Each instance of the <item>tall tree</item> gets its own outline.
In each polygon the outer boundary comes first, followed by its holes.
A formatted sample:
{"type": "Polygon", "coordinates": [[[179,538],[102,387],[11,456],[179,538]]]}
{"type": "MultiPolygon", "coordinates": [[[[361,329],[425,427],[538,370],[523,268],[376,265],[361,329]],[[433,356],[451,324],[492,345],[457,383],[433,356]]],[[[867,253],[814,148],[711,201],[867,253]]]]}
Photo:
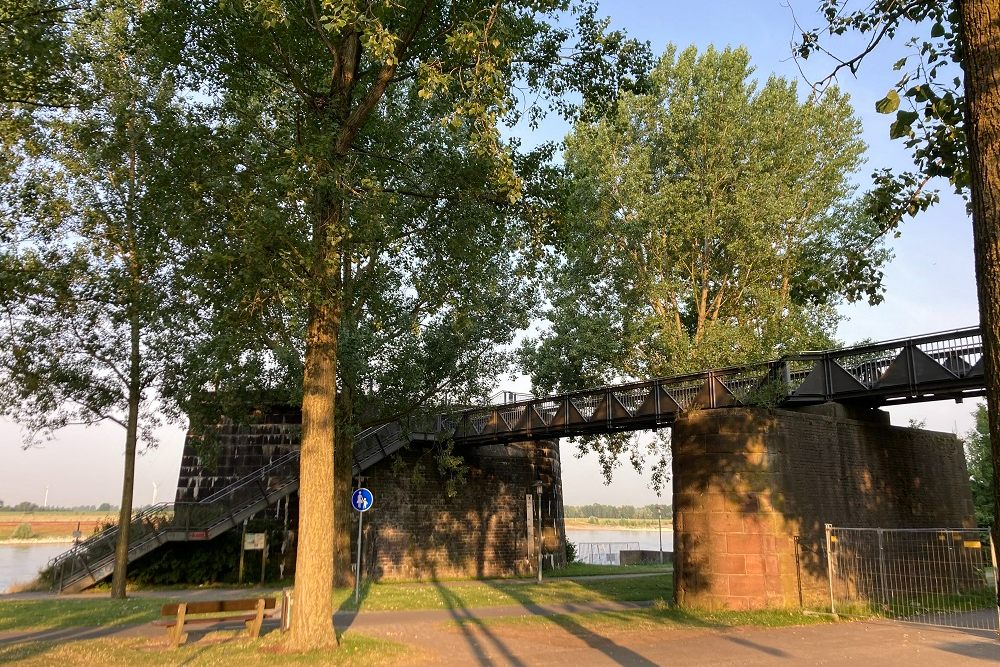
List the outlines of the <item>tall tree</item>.
{"type": "MultiPolygon", "coordinates": [[[[281,190],[269,204],[255,186],[241,192],[257,205],[251,227],[259,245],[273,247],[272,280],[261,287],[274,300],[303,303],[304,340],[299,537],[290,648],[300,650],[333,646],[331,583],[334,577],[335,496],[346,498],[350,450],[339,437],[337,402],[350,414],[354,382],[370,395],[394,388],[386,365],[364,388],[364,375],[343,373],[348,342],[400,350],[416,339],[426,362],[412,365],[416,370],[459,363],[473,373],[476,340],[510,336],[512,276],[518,275],[519,250],[530,248],[536,235],[524,222],[539,219],[525,193],[525,173],[540,166],[540,156],[519,157],[516,144],[502,139],[499,121],[515,122],[521,113],[536,121],[542,105],[517,106],[514,87],[522,86],[545,101],[574,88],[608,99],[630,61],[618,53],[641,59],[645,51],[604,30],[591,5],[577,11],[576,32],[558,26],[559,12],[569,9],[569,2],[552,1],[363,3],[353,1],[269,0],[243,3],[176,3],[178,16],[190,13],[195,39],[185,72],[206,76],[207,88],[220,91],[219,108],[227,123],[244,129],[249,150],[241,153],[240,173],[263,174],[281,190]],[[483,337],[474,328],[496,326],[483,337]],[[432,344],[439,335],[448,345],[432,344]]],[[[404,355],[381,354],[376,360],[394,363],[404,355]]],[[[567,112],[571,106],[560,98],[554,102],[567,112]]]]}
{"type": "Polygon", "coordinates": [[[67,425],[111,421],[125,430],[123,486],[112,588],[113,597],[125,598],[126,568],[137,448],[140,440],[153,445],[152,429],[158,424],[154,390],[160,371],[179,338],[173,317],[172,267],[169,259],[179,252],[167,232],[184,217],[172,195],[184,161],[172,162],[169,146],[181,134],[185,123],[172,81],[150,51],[152,31],[144,23],[146,2],[124,0],[96,5],[67,37],[84,60],[77,107],[35,115],[32,126],[13,144],[20,160],[12,181],[5,184],[2,206],[5,214],[0,255],[0,301],[5,319],[0,336],[0,411],[27,426],[32,433],[49,433],[67,425]]]}
{"type": "MultiPolygon", "coordinates": [[[[567,140],[566,167],[571,179],[569,218],[559,230],[551,271],[550,329],[524,348],[524,359],[538,391],[565,390],[622,380],[660,376],[773,358],[791,350],[829,346],[837,319],[834,308],[843,298],[880,298],[879,268],[889,255],[879,244],[861,245],[872,232],[847,180],[859,165],[864,147],[858,136],[860,127],[844,95],[835,90],[801,101],[795,84],[773,76],[758,84],[745,49],[678,50],[671,45],[653,70],[649,92],[623,95],[613,115],[578,124],[567,140]]],[[[598,449],[607,475],[628,441],[619,437],[584,440],[598,449]]],[[[641,452],[632,448],[632,462],[642,461],[641,452]]],[[[654,481],[663,482],[662,460],[654,481]]]]}
{"type": "Polygon", "coordinates": [[[964,435],[964,445],[969,474],[976,523],[980,526],[992,526],[995,522],[994,491],[990,433],[989,432],[989,418],[986,405],[979,404],[974,414],[975,420],[975,427],[964,435]]]}
{"type": "MultiPolygon", "coordinates": [[[[878,105],[880,111],[897,114],[890,131],[893,137],[903,139],[913,155],[917,170],[913,176],[885,174],[889,195],[883,198],[882,217],[886,229],[896,226],[902,212],[915,213],[931,203],[921,194],[921,185],[934,176],[946,176],[958,192],[968,197],[973,228],[975,265],[983,340],[992,455],[995,510],[1000,511],[1000,373],[1000,238],[1000,179],[996,167],[1000,162],[1000,8],[994,0],[876,0],[856,4],[850,0],[824,0],[819,4],[826,23],[824,30],[805,30],[797,52],[806,58],[818,51],[833,53],[828,39],[850,32],[862,33],[869,40],[862,52],[841,60],[830,76],[845,68],[857,72],[867,56],[885,42],[905,34],[916,54],[895,64],[906,73],[878,105]],[[908,101],[910,108],[898,109],[901,98],[908,101]],[[960,73],[947,65],[961,64],[960,73]]],[[[994,539],[1000,542],[1000,527],[994,524],[994,539]]]]}

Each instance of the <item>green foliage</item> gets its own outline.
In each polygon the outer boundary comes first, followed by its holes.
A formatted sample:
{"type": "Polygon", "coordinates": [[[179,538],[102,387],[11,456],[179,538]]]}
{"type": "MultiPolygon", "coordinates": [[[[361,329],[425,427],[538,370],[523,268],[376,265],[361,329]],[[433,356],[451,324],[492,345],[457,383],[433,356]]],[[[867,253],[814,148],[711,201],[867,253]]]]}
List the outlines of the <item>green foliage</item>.
{"type": "Polygon", "coordinates": [[[536,121],[549,105],[568,115],[577,110],[564,93],[581,89],[596,108],[612,103],[620,82],[636,82],[648,51],[607,28],[587,3],[563,15],[563,2],[465,3],[448,9],[433,3],[424,8],[338,2],[311,8],[296,2],[214,3],[166,2],[171,22],[198,26],[179,58],[189,87],[218,91],[206,104],[216,121],[199,145],[201,172],[184,186],[203,222],[188,243],[206,249],[185,266],[201,318],[180,366],[170,370],[170,394],[200,423],[212,423],[218,413],[236,416],[263,391],[292,403],[301,399],[307,323],[322,302],[337,314],[338,427],[347,438],[362,428],[447,402],[466,402],[487,395],[512,360],[506,345],[528,324],[537,296],[530,280],[557,173],[550,164],[552,145],[528,151],[501,137],[498,122],[536,121]],[[525,82],[541,96],[526,108],[512,104],[514,82],[525,82]]]}
{"type": "Polygon", "coordinates": [[[0,0],[0,104],[10,104],[29,109],[40,107],[66,107],[76,100],[74,77],[80,75],[78,57],[68,39],[73,22],[80,20],[83,9],[94,3],[87,0],[74,1],[58,0],[0,0]]]}
{"type": "Polygon", "coordinates": [[[68,424],[117,423],[150,444],[159,421],[154,388],[182,337],[177,329],[190,321],[191,312],[174,318],[185,299],[174,291],[174,260],[181,252],[169,233],[188,219],[171,191],[185,172],[175,165],[186,122],[173,80],[153,54],[154,35],[160,33],[136,2],[101,6],[67,31],[85,70],[75,86],[86,102],[68,111],[39,114],[14,143],[20,164],[16,177],[4,184],[0,214],[0,293],[8,324],[0,334],[0,412],[24,424],[28,432],[45,436],[68,424]]]}
{"type": "MultiPolygon", "coordinates": [[[[566,216],[554,230],[555,251],[547,267],[548,329],[522,347],[523,364],[539,394],[777,358],[789,350],[830,347],[838,316],[834,308],[844,299],[881,300],[881,269],[890,254],[878,243],[866,243],[878,230],[864,215],[848,180],[861,162],[860,126],[845,96],[834,89],[801,101],[795,84],[777,77],[757,82],[745,49],[680,50],[670,46],[651,72],[648,93],[622,93],[615,110],[602,118],[578,123],[566,142],[566,169],[572,180],[566,191],[566,216]]],[[[657,484],[664,481],[666,438],[645,449],[622,435],[582,441],[600,455],[607,475],[623,455],[640,464],[652,454],[657,484]]]]}
{"type": "Polygon", "coordinates": [[[974,429],[966,433],[964,439],[964,446],[970,481],[975,517],[978,526],[992,526],[995,520],[994,481],[994,472],[991,455],[991,444],[987,406],[981,403],[976,409],[974,429]]]}
{"type": "Polygon", "coordinates": [[[819,54],[831,54],[835,38],[851,33],[865,35],[867,47],[851,57],[838,57],[830,74],[816,85],[822,87],[834,80],[841,69],[856,73],[867,56],[883,42],[904,37],[909,53],[894,64],[893,69],[902,73],[899,79],[874,108],[881,114],[896,114],[889,128],[890,138],[901,140],[912,155],[916,171],[895,172],[883,168],[872,174],[874,185],[867,210],[878,220],[883,232],[895,229],[904,216],[913,216],[939,201],[936,192],[924,189],[930,178],[945,177],[957,193],[968,197],[970,179],[963,113],[965,98],[962,70],[959,65],[962,55],[957,4],[940,0],[917,0],[903,3],[887,0],[860,3],[853,0],[820,0],[819,7],[825,22],[823,28],[804,29],[794,51],[798,57],[807,58],[819,54]]]}
{"type": "Polygon", "coordinates": [[[567,540],[565,544],[565,557],[567,563],[574,563],[577,559],[577,553],[576,546],[574,543],[567,540]]]}
{"type": "Polygon", "coordinates": [[[34,535],[31,525],[27,523],[20,523],[15,529],[11,535],[11,538],[16,539],[31,539],[34,535]]]}

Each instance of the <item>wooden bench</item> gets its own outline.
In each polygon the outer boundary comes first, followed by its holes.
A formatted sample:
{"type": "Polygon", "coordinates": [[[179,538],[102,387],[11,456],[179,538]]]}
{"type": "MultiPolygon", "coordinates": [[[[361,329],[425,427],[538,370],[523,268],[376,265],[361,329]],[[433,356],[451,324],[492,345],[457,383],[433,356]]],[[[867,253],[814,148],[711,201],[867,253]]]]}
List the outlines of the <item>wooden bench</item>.
{"type": "Polygon", "coordinates": [[[175,648],[186,642],[188,636],[184,629],[187,624],[237,621],[244,622],[250,638],[256,639],[259,635],[264,616],[271,616],[275,613],[276,601],[274,597],[262,598],[186,602],[165,604],[161,611],[161,618],[176,617],[173,621],[158,621],[158,625],[166,626],[171,642],[171,646],[175,648]],[[242,614],[238,612],[253,612],[242,614]]]}

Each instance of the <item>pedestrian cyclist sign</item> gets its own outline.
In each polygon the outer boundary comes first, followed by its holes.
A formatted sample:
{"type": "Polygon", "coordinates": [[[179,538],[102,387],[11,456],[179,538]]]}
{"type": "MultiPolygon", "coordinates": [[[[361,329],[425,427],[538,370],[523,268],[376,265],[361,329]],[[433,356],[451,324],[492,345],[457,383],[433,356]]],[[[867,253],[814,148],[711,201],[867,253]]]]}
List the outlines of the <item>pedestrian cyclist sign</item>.
{"type": "Polygon", "coordinates": [[[360,488],[355,490],[352,496],[352,505],[354,509],[360,512],[364,512],[371,508],[373,501],[373,494],[366,488],[360,488]]]}

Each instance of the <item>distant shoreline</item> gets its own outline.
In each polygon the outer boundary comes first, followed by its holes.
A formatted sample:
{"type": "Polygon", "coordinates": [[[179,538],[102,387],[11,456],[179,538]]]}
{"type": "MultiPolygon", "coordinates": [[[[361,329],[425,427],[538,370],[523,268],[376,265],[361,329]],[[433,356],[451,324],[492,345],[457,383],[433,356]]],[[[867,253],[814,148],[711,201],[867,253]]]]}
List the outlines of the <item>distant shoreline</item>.
{"type": "MultiPolygon", "coordinates": [[[[566,530],[605,530],[628,531],[657,531],[658,527],[654,520],[651,524],[644,519],[642,524],[634,523],[589,523],[588,519],[578,518],[565,518],[564,522],[566,530]]],[[[662,531],[667,532],[672,531],[672,521],[666,518],[662,523],[662,531]]]]}
{"type": "Polygon", "coordinates": [[[74,543],[72,537],[39,537],[37,538],[15,539],[0,539],[0,546],[4,546],[9,545],[13,546],[32,545],[70,544],[74,543]]]}

